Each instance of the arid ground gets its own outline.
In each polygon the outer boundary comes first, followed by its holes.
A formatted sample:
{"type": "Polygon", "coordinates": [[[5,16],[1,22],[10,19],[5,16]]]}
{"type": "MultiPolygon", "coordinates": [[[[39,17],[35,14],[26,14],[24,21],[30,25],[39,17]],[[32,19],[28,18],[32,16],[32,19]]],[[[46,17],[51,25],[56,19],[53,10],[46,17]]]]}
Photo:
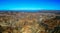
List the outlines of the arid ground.
{"type": "Polygon", "coordinates": [[[51,13],[47,12],[48,13],[42,12],[2,12],[4,11],[0,12],[0,33],[60,33],[60,14],[58,14],[50,12],[51,13]]]}

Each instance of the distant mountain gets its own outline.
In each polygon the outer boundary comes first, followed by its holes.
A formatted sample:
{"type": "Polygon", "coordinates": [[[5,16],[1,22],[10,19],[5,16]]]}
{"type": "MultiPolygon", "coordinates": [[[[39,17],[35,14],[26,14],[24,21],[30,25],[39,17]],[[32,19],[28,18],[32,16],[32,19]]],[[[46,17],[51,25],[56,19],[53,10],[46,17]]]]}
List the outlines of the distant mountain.
{"type": "Polygon", "coordinates": [[[38,13],[53,13],[60,14],[60,10],[0,10],[0,12],[30,12],[35,13],[33,12],[38,13]]]}
{"type": "Polygon", "coordinates": [[[44,13],[51,13],[60,14],[60,10],[41,10],[37,12],[44,13]]]}

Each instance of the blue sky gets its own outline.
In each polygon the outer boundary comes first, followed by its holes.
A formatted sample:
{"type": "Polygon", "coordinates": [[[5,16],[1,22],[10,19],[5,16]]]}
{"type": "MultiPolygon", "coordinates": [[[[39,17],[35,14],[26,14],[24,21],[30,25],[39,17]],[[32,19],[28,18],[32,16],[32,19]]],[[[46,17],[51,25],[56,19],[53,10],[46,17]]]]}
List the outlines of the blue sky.
{"type": "Polygon", "coordinates": [[[0,0],[0,10],[60,10],[60,0],[0,0]]]}

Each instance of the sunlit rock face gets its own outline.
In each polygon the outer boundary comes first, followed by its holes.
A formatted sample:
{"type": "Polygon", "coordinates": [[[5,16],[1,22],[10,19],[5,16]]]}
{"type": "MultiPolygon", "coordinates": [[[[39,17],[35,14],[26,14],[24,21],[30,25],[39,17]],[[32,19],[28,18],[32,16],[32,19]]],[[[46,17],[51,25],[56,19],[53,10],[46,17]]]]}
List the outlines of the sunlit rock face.
{"type": "Polygon", "coordinates": [[[17,12],[19,13],[15,12],[6,12],[8,13],[2,12],[4,13],[0,13],[0,29],[1,33],[49,33],[54,30],[54,26],[55,27],[58,25],[60,25],[59,23],[60,21],[58,20],[57,22],[56,17],[57,16],[53,13],[29,13],[17,12]],[[55,24],[54,25],[54,23],[55,23],[55,24]],[[2,28],[2,29],[1,30],[1,28],[2,28]],[[51,30],[51,31],[50,32],[50,30],[51,30]]]}

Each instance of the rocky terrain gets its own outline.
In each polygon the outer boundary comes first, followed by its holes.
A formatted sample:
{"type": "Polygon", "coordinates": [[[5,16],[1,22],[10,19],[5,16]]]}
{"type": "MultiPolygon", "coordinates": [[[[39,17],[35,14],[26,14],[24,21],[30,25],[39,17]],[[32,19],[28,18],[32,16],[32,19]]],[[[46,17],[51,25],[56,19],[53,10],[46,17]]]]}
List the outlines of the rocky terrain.
{"type": "Polygon", "coordinates": [[[38,13],[34,12],[34,13],[29,12],[31,13],[25,12],[0,12],[0,33],[60,33],[60,15],[58,15],[55,13],[42,13],[36,12],[38,13]]]}

